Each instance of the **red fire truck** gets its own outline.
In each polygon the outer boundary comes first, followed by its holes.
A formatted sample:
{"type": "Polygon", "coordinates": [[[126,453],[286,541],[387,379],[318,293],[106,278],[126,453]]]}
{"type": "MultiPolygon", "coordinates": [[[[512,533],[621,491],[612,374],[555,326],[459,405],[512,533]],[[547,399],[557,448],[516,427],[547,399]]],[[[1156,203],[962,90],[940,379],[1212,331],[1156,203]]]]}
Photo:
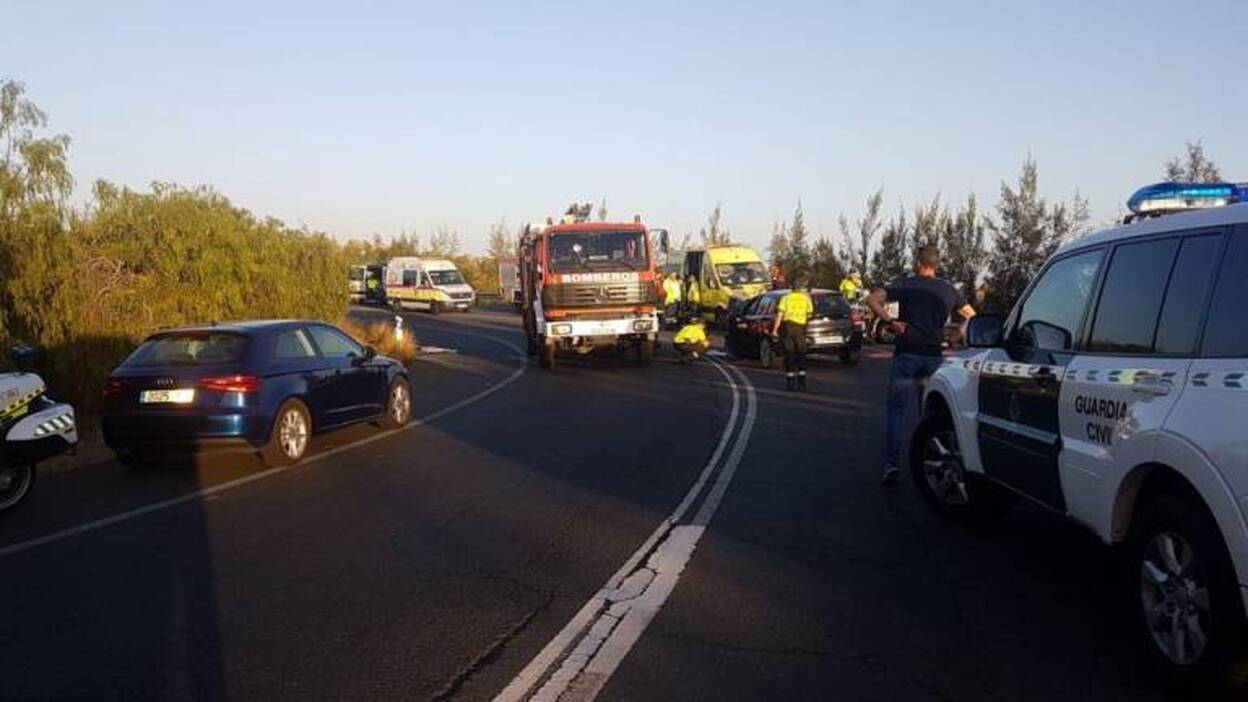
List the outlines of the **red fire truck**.
{"type": "Polygon", "coordinates": [[[530,354],[538,356],[542,368],[554,368],[557,350],[569,350],[584,354],[603,347],[632,349],[641,364],[649,363],[653,356],[658,325],[656,310],[659,296],[652,244],[652,234],[664,248],[668,243],[665,230],[648,230],[637,216],[632,223],[589,222],[586,210],[573,207],[558,225],[550,218],[545,226],[526,225],[519,242],[520,275],[523,321],[528,337],[530,354]]]}

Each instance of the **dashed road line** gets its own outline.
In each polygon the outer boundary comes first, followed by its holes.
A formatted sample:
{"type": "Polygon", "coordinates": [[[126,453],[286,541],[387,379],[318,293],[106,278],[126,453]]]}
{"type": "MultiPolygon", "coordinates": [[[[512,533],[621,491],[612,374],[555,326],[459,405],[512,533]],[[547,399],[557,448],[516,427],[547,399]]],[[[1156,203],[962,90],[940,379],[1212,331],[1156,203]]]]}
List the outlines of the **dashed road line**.
{"type": "Polygon", "coordinates": [[[728,423],[713,453],[698,478],[679,505],[628,560],[494,700],[500,702],[574,700],[594,700],[670,596],[732,480],[748,443],[757,414],[757,398],[751,382],[739,369],[710,361],[732,388],[732,403],[728,423]],[[706,494],[699,510],[689,523],[679,523],[705,490],[706,494]]]}

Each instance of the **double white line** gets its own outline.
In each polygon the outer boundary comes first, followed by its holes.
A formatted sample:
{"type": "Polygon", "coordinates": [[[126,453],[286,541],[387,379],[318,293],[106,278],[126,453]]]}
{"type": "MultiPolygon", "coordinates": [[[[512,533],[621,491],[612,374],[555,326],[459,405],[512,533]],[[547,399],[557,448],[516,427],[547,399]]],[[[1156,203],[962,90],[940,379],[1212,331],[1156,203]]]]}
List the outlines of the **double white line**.
{"type": "Polygon", "coordinates": [[[724,376],[733,394],[729,421],[711,457],[680,504],[627,561],[496,698],[496,702],[592,700],[598,694],[669,597],[734,476],[749,439],[756,416],[757,404],[755,392],[747,377],[736,368],[710,361],[713,367],[724,376]],[[702,504],[691,520],[682,521],[703,492],[702,504]]]}

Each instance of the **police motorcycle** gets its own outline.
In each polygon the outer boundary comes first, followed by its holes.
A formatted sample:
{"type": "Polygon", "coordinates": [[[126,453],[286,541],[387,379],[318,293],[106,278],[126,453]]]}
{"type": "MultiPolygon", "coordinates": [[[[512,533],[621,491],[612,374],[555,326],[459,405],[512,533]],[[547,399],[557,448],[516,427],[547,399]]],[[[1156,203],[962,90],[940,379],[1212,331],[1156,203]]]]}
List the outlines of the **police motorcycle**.
{"type": "MultiPolygon", "coordinates": [[[[36,373],[19,370],[15,372],[0,372],[0,513],[13,509],[27,496],[35,480],[37,463],[68,451],[78,443],[78,437],[74,409],[69,405],[56,402],[49,397],[43,380],[36,373]]],[[[20,346],[11,351],[10,358],[19,369],[27,368],[36,353],[28,347],[20,346]]]]}

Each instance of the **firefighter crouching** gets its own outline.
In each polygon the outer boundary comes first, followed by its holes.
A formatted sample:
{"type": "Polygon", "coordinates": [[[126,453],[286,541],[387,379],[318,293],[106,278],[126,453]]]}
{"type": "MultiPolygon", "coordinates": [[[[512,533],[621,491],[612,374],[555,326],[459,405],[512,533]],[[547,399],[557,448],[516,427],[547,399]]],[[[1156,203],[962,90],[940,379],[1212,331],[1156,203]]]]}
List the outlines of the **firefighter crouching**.
{"type": "Polygon", "coordinates": [[[806,375],[805,360],[807,345],[806,328],[814,309],[813,302],[808,292],[809,280],[805,275],[796,279],[794,288],[781,298],[772,332],[773,338],[778,338],[781,346],[785,362],[786,380],[786,390],[804,390],[806,386],[806,375]]]}
{"type": "Polygon", "coordinates": [[[686,363],[697,359],[708,350],[710,344],[703,320],[698,316],[691,316],[686,324],[678,331],[673,340],[674,347],[681,355],[681,362],[686,363]]]}

